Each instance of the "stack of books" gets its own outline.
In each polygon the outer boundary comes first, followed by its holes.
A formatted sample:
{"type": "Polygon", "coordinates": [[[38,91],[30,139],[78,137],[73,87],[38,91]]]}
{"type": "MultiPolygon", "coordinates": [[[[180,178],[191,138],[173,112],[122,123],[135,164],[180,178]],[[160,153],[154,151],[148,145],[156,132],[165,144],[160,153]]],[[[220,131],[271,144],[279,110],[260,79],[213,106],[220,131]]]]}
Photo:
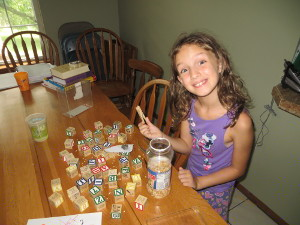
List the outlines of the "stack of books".
{"type": "Polygon", "coordinates": [[[66,64],[52,68],[51,71],[52,76],[48,78],[44,79],[42,85],[48,88],[56,90],[58,88],[63,90],[64,89],[68,86],[81,81],[84,80],[88,80],[92,82],[96,80],[96,76],[89,70],[88,64],[81,62],[75,62],[77,63],[72,63],[66,64]]]}

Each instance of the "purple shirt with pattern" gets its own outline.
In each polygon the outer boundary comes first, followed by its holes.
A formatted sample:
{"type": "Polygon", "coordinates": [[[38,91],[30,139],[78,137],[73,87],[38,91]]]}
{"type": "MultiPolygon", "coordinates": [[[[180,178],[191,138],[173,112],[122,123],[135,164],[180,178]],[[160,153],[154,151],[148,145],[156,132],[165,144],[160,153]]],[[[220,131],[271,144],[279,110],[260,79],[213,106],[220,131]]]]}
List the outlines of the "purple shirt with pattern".
{"type": "MultiPolygon", "coordinates": [[[[226,129],[226,125],[228,125],[231,121],[227,114],[226,114],[219,118],[214,120],[204,120],[199,117],[196,113],[194,108],[195,102],[193,99],[190,115],[188,118],[190,130],[190,132],[193,137],[193,145],[191,153],[188,160],[187,169],[189,169],[194,176],[202,176],[207,175],[220,170],[221,169],[230,166],[232,161],[233,145],[227,148],[224,144],[224,136],[226,129]]],[[[235,181],[232,181],[214,186],[201,190],[202,191],[208,190],[212,192],[222,192],[228,189],[234,185],[235,181]]]]}

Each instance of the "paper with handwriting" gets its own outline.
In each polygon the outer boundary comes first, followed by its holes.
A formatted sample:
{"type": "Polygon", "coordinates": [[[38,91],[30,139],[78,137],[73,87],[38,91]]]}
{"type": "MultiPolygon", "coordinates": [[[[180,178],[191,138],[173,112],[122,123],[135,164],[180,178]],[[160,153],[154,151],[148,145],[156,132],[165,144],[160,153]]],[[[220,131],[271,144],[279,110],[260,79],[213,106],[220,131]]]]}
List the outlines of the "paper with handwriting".
{"type": "Polygon", "coordinates": [[[27,223],[27,225],[102,225],[102,212],[96,212],[98,213],[93,213],[79,214],[66,216],[56,217],[43,218],[35,219],[29,219],[27,223]]]}

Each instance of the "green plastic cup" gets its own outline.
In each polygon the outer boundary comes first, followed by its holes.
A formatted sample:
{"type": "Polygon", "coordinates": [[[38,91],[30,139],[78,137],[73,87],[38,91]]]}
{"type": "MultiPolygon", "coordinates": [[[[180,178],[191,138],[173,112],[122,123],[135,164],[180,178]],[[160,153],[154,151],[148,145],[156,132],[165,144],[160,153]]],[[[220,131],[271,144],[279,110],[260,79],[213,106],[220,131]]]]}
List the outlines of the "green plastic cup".
{"type": "Polygon", "coordinates": [[[32,138],[35,140],[33,141],[40,142],[45,141],[48,137],[48,132],[46,119],[46,115],[43,113],[36,113],[28,115],[25,120],[27,123],[31,132],[32,138]]]}

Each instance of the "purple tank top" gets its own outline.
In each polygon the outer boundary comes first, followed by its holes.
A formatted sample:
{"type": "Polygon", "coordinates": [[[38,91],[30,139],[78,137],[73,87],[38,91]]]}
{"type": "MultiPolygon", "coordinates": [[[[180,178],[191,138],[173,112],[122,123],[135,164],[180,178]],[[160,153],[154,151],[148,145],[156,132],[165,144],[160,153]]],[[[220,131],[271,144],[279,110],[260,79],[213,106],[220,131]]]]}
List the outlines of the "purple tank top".
{"type": "MultiPolygon", "coordinates": [[[[224,127],[230,123],[231,119],[226,114],[219,118],[214,120],[204,120],[199,117],[196,113],[194,108],[195,100],[193,100],[192,103],[190,115],[188,118],[190,130],[190,132],[193,137],[193,144],[191,153],[188,160],[187,169],[189,169],[194,176],[202,176],[210,174],[219,170],[226,167],[230,166],[232,161],[233,145],[227,148],[224,144],[224,135],[226,130],[224,127]]],[[[200,191],[207,190],[213,192],[222,192],[228,189],[234,185],[235,181],[231,181],[229,182],[206,188],[200,191]]]]}

